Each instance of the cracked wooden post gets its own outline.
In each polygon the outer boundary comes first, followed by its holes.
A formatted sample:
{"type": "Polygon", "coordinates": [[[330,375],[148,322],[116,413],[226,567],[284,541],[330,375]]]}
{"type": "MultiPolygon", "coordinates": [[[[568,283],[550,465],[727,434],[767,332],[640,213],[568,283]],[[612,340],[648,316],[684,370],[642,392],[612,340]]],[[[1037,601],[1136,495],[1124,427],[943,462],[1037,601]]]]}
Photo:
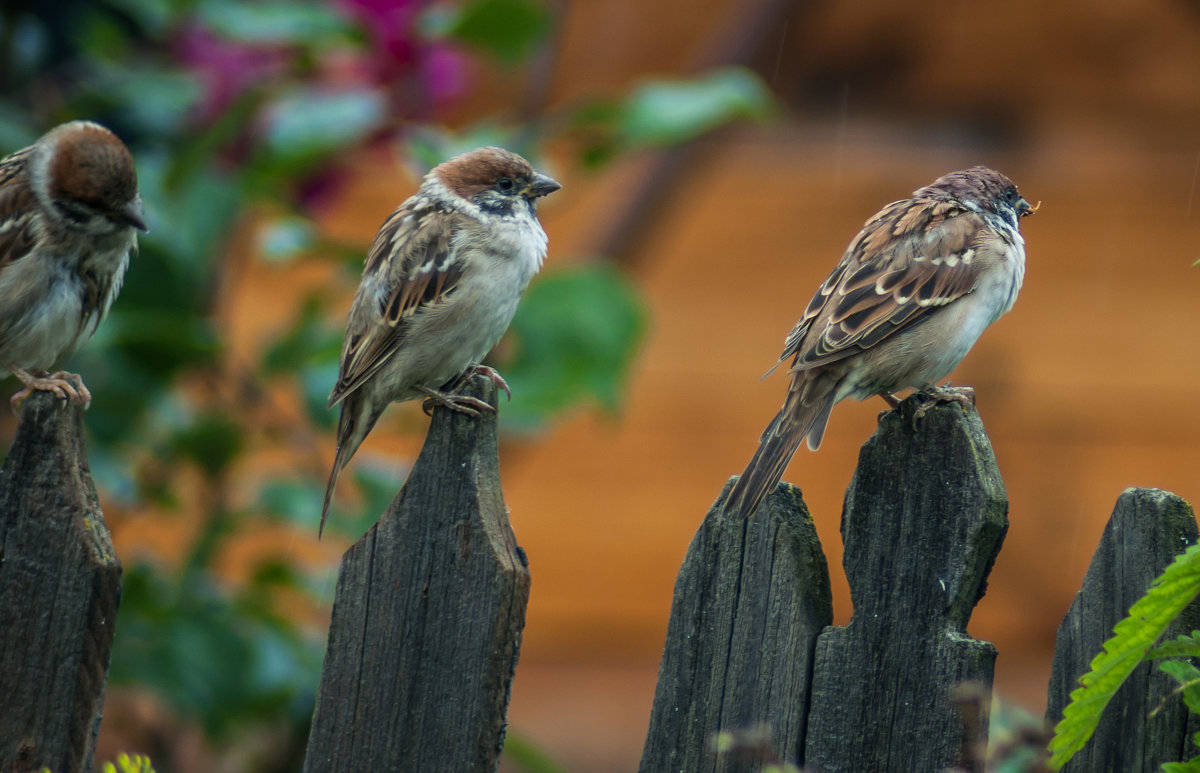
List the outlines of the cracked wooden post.
{"type": "Polygon", "coordinates": [[[833,619],[827,563],[799,489],[781,483],[752,517],[740,522],[721,513],[731,484],[727,484],[692,540],[677,579],[651,719],[640,767],[640,773],[757,771],[775,755],[794,761],[801,751],[808,714],[807,689],[816,637],[833,619]],[[736,755],[714,756],[709,749],[714,732],[740,730],[759,736],[760,742],[736,755]]]}
{"type": "MultiPolygon", "coordinates": [[[[1057,724],[1074,688],[1116,625],[1175,557],[1200,538],[1191,506],[1181,498],[1163,490],[1130,488],[1121,494],[1086,573],[1083,585],[1058,629],[1055,655],[1048,693],[1047,722],[1057,724]]],[[[1188,760],[1197,752],[1190,739],[1200,725],[1177,694],[1172,697],[1178,684],[1153,663],[1139,664],[1105,709],[1090,741],[1062,768],[1069,773],[1087,771],[1157,772],[1162,763],[1188,760]]],[[[1193,602],[1166,631],[1164,641],[1200,628],[1200,604],[1193,602]]]]}
{"type": "Polygon", "coordinates": [[[963,760],[960,751],[967,738],[985,737],[985,728],[966,729],[951,700],[951,689],[963,682],[979,682],[990,692],[996,651],[992,644],[967,637],[966,628],[972,609],[985,592],[986,580],[1007,529],[1007,499],[991,447],[977,413],[954,404],[938,405],[914,425],[913,414],[923,398],[916,394],[882,417],[878,430],[860,453],[859,463],[846,495],[842,523],[845,567],[855,608],[849,626],[828,628],[817,642],[805,763],[824,773],[880,771],[939,771],[963,760]]]}
{"type": "Polygon", "coordinates": [[[42,391],[26,400],[15,439],[0,472],[0,697],[0,771],[36,771],[45,767],[59,773],[90,770],[99,724],[121,586],[121,569],[99,506],[86,457],[81,410],[42,391]]]}
{"type": "MultiPolygon", "coordinates": [[[[427,439],[405,485],[381,520],[342,557],[328,643],[304,767],[310,773],[334,771],[494,771],[504,739],[505,715],[518,654],[530,582],[526,559],[516,542],[506,512],[499,480],[496,415],[485,413],[479,420],[438,406],[434,413],[427,439]]],[[[497,405],[496,389],[490,380],[476,376],[463,391],[497,405]]]]}

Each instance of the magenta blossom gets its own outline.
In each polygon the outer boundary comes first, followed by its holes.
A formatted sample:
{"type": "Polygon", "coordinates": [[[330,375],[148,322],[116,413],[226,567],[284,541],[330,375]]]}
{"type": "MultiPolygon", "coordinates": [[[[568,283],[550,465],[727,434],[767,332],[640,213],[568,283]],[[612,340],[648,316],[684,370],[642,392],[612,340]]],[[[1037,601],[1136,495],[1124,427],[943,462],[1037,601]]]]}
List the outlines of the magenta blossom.
{"type": "Polygon", "coordinates": [[[204,95],[198,109],[200,121],[210,120],[221,114],[251,85],[260,85],[280,77],[287,71],[292,55],[287,47],[278,45],[253,45],[224,39],[197,25],[189,25],[176,37],[175,46],[179,60],[201,79],[204,95]]]}
{"type": "Polygon", "coordinates": [[[421,35],[420,18],[434,3],[429,0],[335,0],[367,30],[375,53],[368,67],[375,82],[385,86],[394,96],[397,108],[404,114],[422,113],[441,105],[462,93],[466,85],[466,59],[446,43],[430,40],[421,35]],[[423,105],[413,104],[413,94],[420,95],[423,105]]]}

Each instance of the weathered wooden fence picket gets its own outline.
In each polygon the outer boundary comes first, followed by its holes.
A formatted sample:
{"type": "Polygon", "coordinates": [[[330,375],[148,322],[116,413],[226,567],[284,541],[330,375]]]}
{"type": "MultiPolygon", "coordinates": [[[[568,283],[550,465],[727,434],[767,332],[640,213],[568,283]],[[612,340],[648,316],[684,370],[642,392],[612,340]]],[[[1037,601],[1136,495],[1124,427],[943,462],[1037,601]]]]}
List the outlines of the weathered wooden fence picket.
{"type": "MultiPolygon", "coordinates": [[[[720,513],[728,484],[694,537],[679,574],[640,773],[751,773],[776,758],[822,773],[937,773],[951,769],[981,771],[986,767],[987,708],[996,650],[964,633],[972,610],[985,592],[987,578],[1007,528],[1007,500],[992,450],[976,411],[939,405],[914,424],[913,414],[922,398],[916,395],[882,416],[877,432],[863,448],[845,500],[842,523],[843,559],[855,609],[846,627],[829,626],[829,585],[825,561],[799,490],[782,483],[753,518],[737,523],[720,513]],[[719,731],[759,727],[738,755],[714,755],[712,742],[719,731]],[[961,711],[954,690],[961,684],[984,689],[983,712],[961,711]]],[[[1056,723],[1069,695],[1115,625],[1170,561],[1198,538],[1191,507],[1172,493],[1132,488],[1121,496],[1081,591],[1060,629],[1046,719],[1056,723]]],[[[1158,771],[1160,763],[1191,758],[1190,739],[1198,725],[1180,699],[1162,701],[1175,688],[1171,678],[1142,663],[1106,711],[1104,723],[1067,771],[1158,771]]],[[[1167,635],[1200,628],[1200,604],[1194,604],[1167,635]]]]}
{"type": "MultiPolygon", "coordinates": [[[[1089,567],[1082,586],[1058,630],[1055,658],[1048,692],[1047,719],[1051,724],[1059,722],[1072,690],[1118,622],[1172,560],[1200,537],[1192,506],[1172,493],[1153,489],[1128,489],[1120,496],[1089,567]]],[[[1124,773],[1157,773],[1163,762],[1189,759],[1197,752],[1190,739],[1200,728],[1200,721],[1188,712],[1177,692],[1177,682],[1148,662],[1139,665],[1106,709],[1090,742],[1062,769],[1070,773],[1089,773],[1093,771],[1120,771],[1124,773]]],[[[1200,604],[1194,602],[1166,632],[1165,639],[1200,628],[1200,604]]]]}
{"type": "Polygon", "coordinates": [[[948,699],[950,689],[963,682],[991,683],[995,649],[966,636],[965,628],[1007,528],[1007,500],[991,449],[977,414],[950,405],[933,409],[914,427],[915,397],[883,417],[876,435],[864,446],[846,498],[842,525],[844,562],[856,611],[848,627],[830,627],[829,579],[812,523],[798,490],[783,483],[757,514],[741,523],[724,516],[719,498],[689,550],[678,580],[641,773],[673,771],[753,771],[771,754],[824,771],[939,771],[955,763],[967,737],[984,731],[965,727],[948,699]],[[720,757],[708,753],[708,740],[716,731],[751,725],[768,727],[770,743],[757,753],[720,757]],[[803,545],[804,561],[795,561],[793,543],[803,545]],[[795,540],[779,540],[779,533],[803,535],[795,540]],[[720,535],[715,555],[712,535],[720,535]]]}
{"type": "MultiPolygon", "coordinates": [[[[518,654],[530,584],[526,560],[513,535],[500,489],[495,413],[477,419],[439,408],[434,413],[428,437],[405,485],[383,517],[343,557],[336,593],[328,645],[304,768],[306,772],[345,771],[491,771],[497,767],[504,736],[506,710],[518,654]]],[[[496,405],[496,390],[492,381],[476,376],[465,392],[496,405]]]]}
{"type": "MultiPolygon", "coordinates": [[[[990,691],[995,648],[964,633],[1007,529],[1007,500],[988,439],[975,411],[940,405],[915,423],[916,396],[887,414],[863,450],[845,501],[841,535],[855,613],[846,627],[833,627],[827,562],[798,489],[782,483],[752,518],[738,523],[721,514],[724,491],[694,536],[678,578],[640,773],[757,772],[768,759],[783,759],[822,773],[916,773],[982,769],[987,712],[956,712],[950,693],[965,681],[990,691]],[[744,745],[740,755],[712,753],[713,733],[745,729],[762,743],[744,745]]],[[[410,479],[382,518],[343,558],[304,771],[494,771],[498,762],[530,584],[528,568],[508,521],[500,487],[495,416],[474,419],[438,408],[410,479]]],[[[120,590],[120,570],[88,476],[79,410],[37,394],[26,405],[16,440],[0,473],[0,696],[0,773],[51,768],[55,773],[90,770],[120,590]]],[[[1120,497],[1080,592],[1060,628],[1046,717],[1056,721],[1071,690],[1119,618],[1174,556],[1197,540],[1197,524],[1187,503],[1165,492],[1132,488],[1120,497]]],[[[1190,757],[1190,735],[1200,728],[1179,700],[1160,701],[1174,685],[1144,663],[1110,705],[1096,734],[1069,771],[1155,771],[1162,762],[1190,757]]],[[[476,378],[467,391],[494,404],[494,385],[476,378]]],[[[1200,606],[1192,605],[1173,633],[1200,627],[1200,606]]]]}
{"type": "Polygon", "coordinates": [[[50,393],[38,393],[27,399],[17,434],[0,471],[0,771],[37,771],[46,766],[56,773],[89,771],[97,737],[121,587],[121,570],[96,497],[85,453],[81,410],[61,403],[50,393]]]}

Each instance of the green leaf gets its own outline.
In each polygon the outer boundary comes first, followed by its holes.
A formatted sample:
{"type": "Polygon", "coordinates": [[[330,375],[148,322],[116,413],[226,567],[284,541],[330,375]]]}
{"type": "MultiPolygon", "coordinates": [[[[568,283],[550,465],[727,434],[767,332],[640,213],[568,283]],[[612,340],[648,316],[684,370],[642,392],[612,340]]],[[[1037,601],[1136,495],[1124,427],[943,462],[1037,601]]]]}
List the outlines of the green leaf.
{"type": "Polygon", "coordinates": [[[247,3],[234,0],[206,0],[196,6],[199,20],[214,32],[226,38],[256,44],[311,44],[335,36],[348,34],[350,25],[348,21],[333,10],[333,4],[302,2],[295,0],[247,3]]]}
{"type": "Polygon", "coordinates": [[[625,106],[618,128],[618,134],[627,146],[636,147],[673,145],[692,139],[720,126],[738,119],[763,119],[772,108],[772,98],[768,89],[758,76],[749,69],[731,67],[719,69],[693,80],[658,80],[646,82],[634,91],[625,106]]]}
{"type": "Polygon", "coordinates": [[[316,232],[311,220],[296,216],[274,218],[263,224],[257,235],[258,251],[266,260],[277,263],[285,263],[293,260],[313,248],[316,243],[316,232]]]}
{"type": "MultiPolygon", "coordinates": [[[[152,64],[146,61],[119,63],[93,60],[89,74],[89,98],[119,111],[121,121],[141,132],[151,135],[173,135],[180,132],[203,96],[204,88],[197,75],[157,63],[152,64]]],[[[140,153],[138,157],[140,172],[140,153]]]]}
{"type": "Polygon", "coordinates": [[[634,286],[611,266],[598,264],[549,271],[527,291],[511,327],[511,343],[516,353],[504,366],[503,373],[513,391],[513,400],[501,410],[500,417],[510,429],[534,430],[559,413],[582,402],[595,402],[611,413],[618,408],[631,366],[646,327],[646,313],[634,286]]]}
{"type": "Polygon", "coordinates": [[[1167,660],[1159,664],[1160,669],[1171,676],[1179,683],[1185,703],[1193,714],[1200,714],[1200,669],[1188,661],[1182,660],[1167,660]]]}
{"type": "MultiPolygon", "coordinates": [[[[318,296],[309,296],[301,304],[295,321],[267,349],[262,362],[264,372],[273,375],[296,372],[303,367],[316,363],[336,362],[341,348],[343,330],[325,322],[323,307],[318,296]]],[[[325,387],[326,395],[335,383],[332,379],[325,387]]]]}
{"type": "Polygon", "coordinates": [[[151,233],[139,237],[140,252],[131,265],[118,307],[129,303],[151,305],[178,310],[180,304],[186,301],[189,311],[208,313],[207,294],[237,219],[249,209],[243,183],[212,155],[195,163],[186,174],[174,176],[174,163],[185,150],[177,149],[174,156],[165,146],[137,153],[138,183],[147,208],[146,217],[151,233]]]}
{"type": "Polygon", "coordinates": [[[1176,558],[1153,583],[1145,595],[1131,606],[1129,614],[1114,627],[1114,635],[1104,643],[1102,652],[1093,659],[1090,671],[1080,678],[1081,686],[1071,693],[1071,702],[1065,707],[1063,718],[1055,728],[1055,735],[1049,745],[1052,769],[1058,770],[1085,744],[1095,730],[1104,709],[1115,693],[1167,628],[1200,591],[1200,544],[1191,546],[1176,558]]]}
{"type": "Polygon", "coordinates": [[[263,372],[268,375],[294,377],[300,388],[306,412],[312,422],[320,427],[327,427],[336,420],[337,412],[327,409],[327,400],[338,374],[338,361],[344,330],[341,325],[335,326],[326,321],[323,304],[318,296],[311,296],[304,301],[299,311],[297,320],[269,347],[262,361],[263,372]]]}
{"type": "Polygon", "coordinates": [[[1194,758],[1185,762],[1176,762],[1164,763],[1160,769],[1164,773],[1200,773],[1200,758],[1194,758]]]}
{"type": "Polygon", "coordinates": [[[1167,657],[1200,657],[1200,631],[1194,631],[1186,635],[1180,635],[1176,639],[1164,642],[1146,654],[1145,659],[1149,660],[1167,657]]]}
{"type": "Polygon", "coordinates": [[[452,132],[441,127],[429,125],[416,125],[406,131],[401,147],[404,156],[413,166],[413,172],[418,176],[423,175],[438,164],[454,156],[482,146],[494,145],[508,148],[523,155],[537,167],[536,157],[531,148],[525,147],[523,142],[518,141],[519,132],[512,128],[484,122],[459,132],[452,132]]]}
{"type": "Polygon", "coordinates": [[[485,52],[506,65],[513,65],[531,56],[550,30],[552,19],[549,9],[543,4],[534,0],[475,0],[464,5],[455,16],[445,21],[446,34],[472,47],[485,52]]]}
{"type": "Polygon", "coordinates": [[[133,683],[151,687],[177,714],[200,721],[212,739],[219,741],[229,733],[245,732],[248,720],[277,722],[282,715],[298,727],[311,716],[314,694],[312,675],[320,670],[323,636],[304,636],[290,621],[263,609],[262,605],[223,588],[211,574],[201,570],[172,575],[148,564],[126,565],[111,671],[112,683],[133,683]]]}
{"type": "Polygon", "coordinates": [[[190,459],[208,478],[214,478],[225,470],[240,453],[244,446],[245,437],[240,426],[224,414],[211,413],[197,418],[194,422],[175,433],[171,439],[172,448],[181,458],[190,459]]]}
{"type": "Polygon", "coordinates": [[[275,99],[268,109],[265,137],[266,148],[282,163],[302,161],[322,156],[360,141],[379,126],[386,116],[386,99],[374,88],[345,88],[334,91],[315,86],[304,86],[289,90],[275,99]]]}

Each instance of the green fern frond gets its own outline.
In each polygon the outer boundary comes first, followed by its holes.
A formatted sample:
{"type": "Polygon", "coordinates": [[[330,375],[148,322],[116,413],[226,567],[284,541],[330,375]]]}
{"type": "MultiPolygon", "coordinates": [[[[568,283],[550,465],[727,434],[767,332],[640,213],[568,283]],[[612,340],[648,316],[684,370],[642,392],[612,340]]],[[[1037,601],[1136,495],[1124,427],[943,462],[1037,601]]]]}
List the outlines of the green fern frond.
{"type": "Polygon", "coordinates": [[[1131,606],[1128,616],[1114,626],[1114,635],[1104,643],[1102,652],[1091,661],[1091,670],[1080,678],[1081,687],[1074,690],[1049,746],[1052,768],[1057,771],[1084,745],[1094,732],[1104,708],[1121,685],[1167,628],[1200,591],[1200,545],[1193,545],[1177,557],[1151,585],[1146,594],[1131,606]]]}
{"type": "Polygon", "coordinates": [[[1200,669],[1187,660],[1167,660],[1160,664],[1160,669],[1175,679],[1179,685],[1176,691],[1182,693],[1185,703],[1191,712],[1200,714],[1200,669]]]}
{"type": "Polygon", "coordinates": [[[1144,659],[1149,660],[1167,657],[1200,657],[1200,631],[1194,631],[1189,634],[1179,636],[1173,640],[1165,641],[1147,653],[1144,659]]]}
{"type": "Polygon", "coordinates": [[[1164,763],[1160,769],[1160,773],[1200,773],[1200,758],[1194,758],[1185,762],[1176,762],[1164,763]]]}

